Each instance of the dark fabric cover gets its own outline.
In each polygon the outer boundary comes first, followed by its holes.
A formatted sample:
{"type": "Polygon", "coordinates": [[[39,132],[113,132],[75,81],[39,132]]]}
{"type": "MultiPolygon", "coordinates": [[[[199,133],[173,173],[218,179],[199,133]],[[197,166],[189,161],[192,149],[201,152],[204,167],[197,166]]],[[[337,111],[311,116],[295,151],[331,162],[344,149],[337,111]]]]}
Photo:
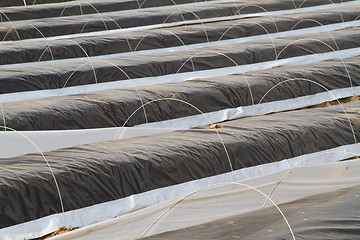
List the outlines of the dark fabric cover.
{"type": "MultiPolygon", "coordinates": [[[[13,21],[44,18],[67,16],[89,14],[95,14],[105,12],[121,11],[125,10],[172,5],[177,4],[192,3],[196,0],[89,0],[85,1],[65,0],[36,0],[35,5],[31,5],[34,0],[27,0],[27,7],[15,7],[3,9],[2,12],[5,22],[9,20],[13,21]],[[43,3],[46,1],[55,3],[57,4],[50,4],[42,5],[38,3],[43,3]]],[[[23,6],[23,0],[10,0],[13,7],[15,5],[23,6]]],[[[1,4],[8,6],[11,5],[4,0],[0,2],[1,4]]],[[[204,0],[198,0],[195,2],[200,2],[204,0]]]]}
{"type": "MultiPolygon", "coordinates": [[[[360,222],[359,215],[360,203],[359,199],[360,191],[360,185],[353,187],[339,190],[332,192],[309,197],[285,204],[278,205],[290,223],[295,236],[297,240],[309,240],[330,239],[334,240],[353,239],[359,239],[360,233],[360,222]]],[[[241,239],[245,240],[254,239],[265,239],[272,240],[293,239],[288,228],[275,206],[267,209],[228,218],[201,225],[162,234],[146,238],[145,239],[169,240],[196,239],[200,240],[215,239],[221,240],[234,239],[241,239]]]]}
{"type": "MultiPolygon", "coordinates": [[[[250,64],[268,61],[272,61],[276,59],[276,52],[278,55],[278,59],[328,52],[339,49],[346,49],[360,47],[360,27],[346,29],[330,32],[331,35],[326,33],[302,35],[300,41],[297,36],[270,40],[255,41],[244,44],[228,44],[215,47],[208,47],[186,51],[167,52],[136,55],[109,55],[104,58],[90,62],[87,58],[70,60],[57,62],[47,62],[30,65],[25,64],[16,66],[2,67],[0,73],[0,94],[5,93],[18,92],[36,90],[60,88],[79,85],[90,84],[120,80],[158,76],[180,73],[228,67],[235,67],[238,65],[250,64]]],[[[156,85],[156,78],[152,83],[156,85]]]]}
{"type": "MultiPolygon", "coordinates": [[[[314,64],[290,67],[290,66],[273,69],[270,75],[268,70],[247,73],[246,75],[233,75],[229,76],[194,80],[184,82],[143,87],[138,89],[118,89],[102,91],[92,93],[14,102],[1,103],[7,126],[19,130],[44,130],[93,128],[122,126],[131,114],[144,103],[155,99],[168,98],[174,98],[182,100],[194,105],[204,113],[242,106],[248,106],[259,103],[265,93],[277,84],[279,85],[266,95],[260,103],[276,101],[311,95],[329,90],[346,88],[351,86],[360,86],[360,64],[359,57],[344,59],[345,65],[339,60],[331,60],[314,64]],[[252,102],[249,86],[255,102],[252,102]],[[289,79],[294,80],[278,84],[289,79]]],[[[173,100],[160,100],[144,106],[149,122],[153,122],[200,114],[197,110],[186,104],[173,100]]],[[[139,110],[128,121],[127,126],[139,125],[146,122],[143,110],[139,110]]]]}
{"type": "MultiPolygon", "coordinates": [[[[230,166],[219,137],[214,130],[197,129],[145,137],[110,141],[78,146],[45,153],[58,182],[66,211],[121,198],[146,191],[224,173],[230,171],[230,166]]],[[[354,143],[355,139],[350,128],[350,122],[356,135],[356,141],[359,142],[360,120],[360,101],[343,104],[350,121],[340,106],[282,113],[258,117],[241,119],[226,123],[218,130],[229,154],[234,169],[239,169],[289,158],[354,143]]],[[[0,228],[32,220],[52,214],[61,212],[58,195],[50,172],[43,158],[38,153],[0,160],[0,228]]]]}
{"type": "Polygon", "coordinates": [[[304,7],[335,3],[339,3],[343,0],[336,0],[329,2],[329,0],[314,0],[305,2],[302,0],[244,0],[246,1],[221,3],[211,3],[201,6],[196,6],[186,7],[180,5],[172,9],[153,9],[141,12],[141,14],[135,11],[130,11],[126,12],[122,11],[105,13],[99,16],[98,13],[57,18],[49,18],[25,20],[15,24],[16,31],[14,31],[14,23],[10,22],[3,22],[0,31],[0,39],[12,40],[35,38],[73,34],[83,32],[90,32],[111,29],[127,28],[157,24],[161,24],[165,22],[175,22],[187,20],[195,20],[199,19],[220,17],[259,12],[269,11],[273,11],[291,9],[295,9],[294,5],[304,7]]]}
{"type": "MultiPolygon", "coordinates": [[[[25,0],[26,6],[27,4],[26,8],[29,5],[37,4],[54,3],[73,1],[75,0],[25,0]]],[[[1,0],[0,3],[0,7],[4,7],[19,6],[24,6],[24,0],[1,0]]]]}
{"type": "Polygon", "coordinates": [[[0,60],[0,64],[8,64],[43,61],[47,60],[85,57],[86,55],[90,56],[94,56],[152,49],[163,48],[200,43],[204,43],[208,41],[217,41],[220,39],[232,39],[278,32],[287,31],[294,29],[302,29],[312,27],[316,27],[320,24],[325,25],[355,20],[359,15],[359,10],[349,7],[323,11],[317,11],[305,13],[273,16],[271,18],[268,16],[230,21],[216,22],[204,24],[184,26],[161,29],[143,30],[128,32],[111,33],[99,36],[75,37],[68,39],[58,40],[18,42],[18,41],[0,44],[0,55],[3,56],[0,60]]]}

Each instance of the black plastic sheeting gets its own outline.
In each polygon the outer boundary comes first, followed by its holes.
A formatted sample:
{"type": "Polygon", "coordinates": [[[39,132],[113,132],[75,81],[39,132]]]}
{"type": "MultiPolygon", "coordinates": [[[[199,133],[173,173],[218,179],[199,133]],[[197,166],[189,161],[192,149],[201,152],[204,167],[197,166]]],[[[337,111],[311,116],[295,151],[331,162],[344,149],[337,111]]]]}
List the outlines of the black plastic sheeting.
{"type": "MultiPolygon", "coordinates": [[[[2,21],[13,21],[33,19],[56,17],[100,13],[126,10],[142,8],[157,7],[178,4],[192,3],[196,0],[120,0],[99,0],[77,1],[61,1],[62,3],[41,5],[37,4],[32,6],[28,6],[20,8],[16,7],[3,9],[0,13],[4,17],[2,21]]],[[[38,0],[34,3],[40,3],[40,0],[38,0]]],[[[198,0],[195,2],[200,2],[205,0],[198,0]]],[[[56,3],[56,0],[52,1],[56,3]]],[[[23,3],[18,5],[24,5],[23,3]]]]}
{"type": "Polygon", "coordinates": [[[268,16],[230,21],[217,22],[195,25],[175,27],[173,28],[145,30],[129,32],[111,33],[105,35],[81,37],[74,37],[69,39],[41,41],[14,42],[4,43],[0,44],[0,55],[3,56],[0,60],[0,64],[8,64],[43,61],[46,60],[85,57],[86,55],[93,56],[135,51],[163,48],[200,43],[222,39],[232,39],[278,32],[287,31],[294,29],[302,29],[312,27],[316,27],[320,24],[325,25],[355,20],[359,15],[359,10],[352,7],[348,7],[325,11],[318,11],[268,17],[268,16]]]}
{"type": "MultiPolygon", "coordinates": [[[[269,40],[255,41],[244,44],[229,44],[213,47],[207,47],[186,51],[166,52],[136,55],[110,55],[92,62],[87,59],[61,60],[53,62],[42,62],[34,64],[26,64],[10,67],[5,66],[1,68],[0,77],[0,94],[7,93],[58,88],[119,80],[128,80],[136,78],[152,77],[178,73],[205,70],[243,65],[275,60],[278,54],[278,59],[328,52],[345,49],[360,47],[360,27],[329,32],[332,34],[324,33],[302,35],[300,40],[298,36],[269,40]]],[[[156,85],[156,80],[152,83],[156,85]]]]}
{"type": "MultiPolygon", "coordinates": [[[[131,139],[96,143],[48,152],[45,155],[57,179],[63,200],[65,211],[76,209],[125,197],[134,194],[223,173],[230,171],[230,166],[223,146],[215,131],[198,129],[131,139]]],[[[359,142],[360,122],[360,101],[344,104],[347,116],[340,106],[282,113],[259,117],[241,119],[226,123],[218,130],[229,154],[234,170],[290,158],[354,143],[355,139],[351,130],[349,119],[356,135],[356,141],[359,142]]],[[[51,174],[44,160],[39,153],[0,160],[0,227],[5,227],[61,212],[58,194],[51,174]]]]}
{"type": "MultiPolygon", "coordinates": [[[[92,93],[23,101],[2,103],[5,120],[7,126],[17,130],[44,130],[93,128],[122,126],[131,114],[144,103],[155,99],[168,98],[174,98],[182,100],[194,105],[204,113],[242,106],[247,106],[258,103],[267,91],[276,85],[284,81],[297,78],[296,80],[280,84],[263,99],[262,103],[282,100],[311,95],[329,90],[360,86],[360,57],[344,59],[345,67],[341,60],[331,60],[318,63],[294,67],[290,66],[273,69],[270,75],[267,70],[247,73],[246,75],[232,75],[225,77],[221,77],[193,80],[184,82],[143,87],[137,91],[133,89],[118,89],[102,91],[92,93]],[[252,101],[248,83],[251,89],[254,102],[252,101]]],[[[145,106],[146,115],[149,122],[154,122],[199,114],[198,110],[178,101],[160,100],[145,106]]],[[[128,121],[127,126],[139,125],[146,122],[143,110],[139,110],[128,121]]]]}
{"type": "MultiPolygon", "coordinates": [[[[24,6],[24,0],[1,0],[0,5],[0,7],[4,7],[19,6],[24,6]]],[[[25,0],[26,5],[40,4],[51,3],[57,3],[62,2],[75,1],[73,0],[25,0]]]]}
{"type": "MultiPolygon", "coordinates": [[[[354,187],[343,189],[328,193],[316,195],[284,204],[278,205],[290,223],[295,235],[296,239],[316,240],[321,239],[343,240],[344,239],[359,239],[360,231],[360,221],[358,214],[360,207],[359,194],[360,196],[360,185],[354,187]]],[[[221,240],[230,239],[266,239],[270,240],[281,239],[293,239],[288,228],[279,212],[275,207],[265,209],[240,215],[196,226],[171,232],[165,233],[143,239],[171,240],[194,239],[202,240],[215,239],[221,240]]]]}
{"type": "MultiPolygon", "coordinates": [[[[260,12],[271,11],[294,9],[294,4],[298,6],[303,3],[302,8],[305,7],[329,4],[329,0],[317,0],[304,2],[303,0],[269,0],[265,1],[261,0],[248,0],[240,2],[212,3],[210,1],[208,5],[186,7],[180,5],[171,9],[160,10],[155,8],[151,10],[146,9],[141,11],[114,12],[98,14],[91,14],[76,16],[70,16],[58,18],[48,18],[29,20],[25,20],[17,23],[7,22],[2,23],[2,27],[0,30],[0,40],[15,40],[46,37],[72,34],[84,32],[90,32],[114,29],[119,29],[158,24],[166,22],[177,22],[187,20],[193,20],[238,15],[239,13],[243,14],[260,12]]],[[[334,0],[333,3],[339,3],[343,0],[334,0]]]]}

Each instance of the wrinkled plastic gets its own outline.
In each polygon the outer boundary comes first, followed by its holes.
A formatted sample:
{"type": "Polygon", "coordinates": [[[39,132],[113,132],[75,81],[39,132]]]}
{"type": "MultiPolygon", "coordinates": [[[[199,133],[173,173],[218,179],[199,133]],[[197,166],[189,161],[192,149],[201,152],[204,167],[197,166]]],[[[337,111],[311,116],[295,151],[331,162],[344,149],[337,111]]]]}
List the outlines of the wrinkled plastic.
{"type": "Polygon", "coordinates": [[[56,3],[63,2],[74,1],[72,0],[2,0],[0,3],[0,7],[4,7],[19,6],[25,6],[26,3],[26,6],[36,4],[52,3],[56,3]]]}
{"type": "MultiPolygon", "coordinates": [[[[268,61],[276,60],[276,52],[279,60],[280,59],[319,53],[330,52],[337,50],[360,47],[360,28],[345,29],[331,32],[331,34],[310,34],[302,35],[302,40],[298,40],[298,37],[279,38],[272,41],[270,40],[255,41],[245,44],[229,44],[216,47],[208,47],[187,51],[165,52],[149,54],[123,56],[109,55],[98,61],[89,61],[89,59],[73,59],[65,62],[61,61],[38,63],[35,65],[27,65],[12,67],[10,66],[1,68],[0,77],[0,87],[1,93],[6,93],[35,90],[59,88],[104,82],[124,80],[129,80],[137,78],[153,77],[186,72],[197,71],[229,67],[235,67],[238,65],[251,64],[268,61]]],[[[155,80],[153,84],[157,84],[155,80]]]]}
{"type": "MultiPolygon", "coordinates": [[[[149,137],[132,138],[126,140],[110,141],[78,146],[44,153],[57,179],[66,211],[85,207],[121,198],[150,190],[182,183],[231,171],[231,166],[234,170],[282,160],[358,142],[360,129],[360,101],[343,104],[347,115],[340,106],[275,114],[261,117],[241,119],[226,123],[219,130],[222,141],[214,130],[190,130],[149,137]],[[222,140],[230,157],[230,164],[222,140]]],[[[38,153],[0,160],[0,202],[2,206],[0,216],[0,227],[5,227],[61,212],[60,203],[53,179],[45,160],[38,153]]]]}
{"type": "Polygon", "coordinates": [[[4,22],[0,31],[0,40],[6,36],[6,40],[19,40],[18,33],[21,39],[38,38],[71,34],[83,32],[88,32],[101,31],[109,29],[120,29],[141,26],[159,24],[166,22],[176,22],[188,20],[194,20],[236,15],[239,14],[239,8],[241,14],[264,12],[264,10],[269,11],[291,9],[295,9],[294,5],[304,7],[315,6],[333,3],[339,3],[343,1],[335,0],[331,2],[327,0],[307,1],[304,4],[302,0],[275,0],[269,1],[255,0],[246,0],[248,1],[218,3],[214,4],[210,2],[203,6],[192,6],[184,7],[180,5],[169,9],[160,10],[155,8],[154,9],[142,11],[140,15],[138,12],[113,12],[98,14],[98,13],[58,18],[47,18],[36,20],[24,20],[20,25],[16,26],[16,31],[9,31],[15,26],[10,22],[4,22]],[[42,35],[36,30],[37,28],[42,34],[42,35]],[[257,5],[261,7],[253,6],[257,5]]]}
{"type": "MultiPolygon", "coordinates": [[[[45,18],[89,14],[97,14],[105,12],[110,12],[128,10],[133,9],[155,7],[187,3],[194,3],[194,0],[142,0],[89,0],[85,1],[65,0],[26,0],[28,6],[21,8],[17,7],[4,9],[3,13],[8,18],[4,18],[4,22],[9,20],[13,21],[45,18]],[[44,3],[48,3],[45,5],[40,5],[44,3]],[[35,2],[35,5],[31,4],[35,2]],[[49,4],[51,3],[57,3],[55,4],[49,4]]],[[[23,0],[4,0],[0,2],[0,6],[24,6],[23,0]]],[[[203,0],[198,0],[195,2],[200,2],[203,0]]]]}
{"type": "MultiPolygon", "coordinates": [[[[233,39],[286,31],[290,31],[293,29],[302,29],[319,26],[319,23],[326,25],[335,23],[353,21],[359,16],[359,10],[350,7],[324,11],[318,11],[274,16],[270,18],[268,16],[230,21],[226,21],[203,24],[161,29],[143,30],[128,32],[109,33],[98,36],[77,37],[73,37],[69,39],[60,39],[44,41],[29,41],[25,43],[18,41],[0,44],[0,53],[3,57],[0,60],[0,64],[9,64],[42,61],[56,59],[54,60],[81,57],[85,57],[84,49],[89,56],[95,56],[125,52],[137,51],[186,45],[207,42],[207,41],[214,42],[220,40],[233,39]]],[[[268,39],[273,38],[269,34],[268,39]]]]}
{"type": "MultiPolygon", "coordinates": [[[[346,65],[340,60],[332,60],[309,65],[304,65],[300,68],[288,66],[272,69],[271,74],[267,71],[251,72],[245,75],[234,75],[223,77],[193,80],[180,83],[165,84],[143,87],[136,91],[132,89],[116,89],[84,94],[73,95],[16,102],[8,102],[2,104],[5,121],[8,127],[18,130],[44,130],[93,128],[122,126],[128,120],[125,126],[132,126],[146,123],[144,109],[148,122],[162,121],[200,114],[199,110],[204,113],[242,106],[250,106],[254,104],[279,101],[306,96],[338,89],[360,86],[360,68],[359,57],[345,59],[346,65]],[[184,101],[188,104],[174,100],[159,100],[146,105],[142,110],[142,104],[160,98],[174,98],[184,101]]],[[[250,111],[250,115],[257,114],[258,107],[254,106],[253,111],[250,111]]],[[[334,96],[330,92],[329,97],[334,96]]]]}
{"type": "MultiPolygon", "coordinates": [[[[360,191],[360,185],[352,187],[341,189],[334,192],[319,194],[284,204],[279,206],[289,222],[291,227],[294,232],[296,239],[307,239],[311,240],[322,239],[357,239],[359,235],[359,227],[360,222],[357,214],[360,207],[359,195],[360,191]]],[[[195,238],[200,240],[215,239],[223,240],[228,239],[293,239],[289,229],[279,212],[274,206],[270,208],[256,211],[226,218],[180,230],[165,233],[146,238],[144,239],[171,240],[193,239],[195,238]]],[[[109,230],[107,239],[112,239],[111,230],[109,230]]],[[[182,217],[174,214],[170,220],[182,217]]],[[[92,240],[90,235],[86,239],[92,240]]],[[[295,189],[299,185],[294,185],[295,189]]]]}

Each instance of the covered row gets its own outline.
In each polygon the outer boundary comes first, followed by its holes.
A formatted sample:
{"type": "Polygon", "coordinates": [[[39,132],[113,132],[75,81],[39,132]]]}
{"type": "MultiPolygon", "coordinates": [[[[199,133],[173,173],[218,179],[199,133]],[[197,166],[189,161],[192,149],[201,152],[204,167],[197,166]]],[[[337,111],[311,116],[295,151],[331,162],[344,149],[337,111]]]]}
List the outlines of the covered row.
{"type": "MultiPolygon", "coordinates": [[[[206,78],[182,82],[143,87],[136,90],[132,89],[116,89],[84,94],[2,103],[2,114],[7,126],[17,130],[31,130],[82,129],[125,126],[131,126],[180,118],[196,115],[200,115],[201,121],[194,126],[209,124],[208,120],[200,113],[209,113],[228,109],[249,107],[247,111],[233,117],[249,116],[263,114],[262,104],[267,103],[272,104],[266,113],[273,111],[286,100],[293,99],[298,100],[298,105],[287,105],[284,110],[314,105],[338,98],[350,97],[359,92],[360,80],[359,76],[360,70],[359,57],[339,60],[331,60],[314,64],[304,65],[300,68],[296,66],[280,67],[272,70],[272,74],[268,74],[268,70],[251,72],[244,74],[233,75],[222,77],[206,78]],[[324,94],[313,101],[307,101],[301,98],[313,96],[317,94],[324,94]]],[[[179,123],[173,127],[181,127],[179,123]]]]}
{"type": "MultiPolygon", "coordinates": [[[[180,0],[182,1],[174,0],[120,0],[122,1],[114,0],[86,0],[88,1],[80,0],[12,0],[10,1],[4,0],[0,3],[0,7],[8,7],[2,10],[0,14],[3,18],[3,21],[15,21],[33,19],[56,17],[99,13],[106,12],[120,11],[133,9],[155,7],[179,4],[194,3],[194,0],[180,0]],[[21,6],[23,7],[9,7],[10,6],[21,6]],[[24,6],[25,2],[27,6],[24,6]]],[[[197,2],[201,2],[203,0],[197,0],[197,2]]]]}
{"type": "MultiPolygon", "coordinates": [[[[281,37],[280,32],[284,32],[283,36],[297,34],[294,30],[303,29],[305,33],[312,27],[318,27],[317,31],[321,31],[325,34],[337,25],[339,29],[355,26],[358,21],[356,21],[359,16],[358,10],[351,7],[344,7],[331,10],[325,12],[321,10],[301,13],[295,13],[270,17],[266,16],[222,22],[213,22],[197,25],[188,25],[169,28],[146,30],[141,30],[129,32],[113,31],[100,35],[88,36],[85,38],[81,36],[62,39],[40,39],[37,41],[28,41],[25,43],[21,41],[4,42],[0,44],[0,54],[5,57],[0,59],[0,65],[10,64],[74,58],[80,58],[120,53],[123,52],[136,52],[145,50],[183,46],[189,50],[195,47],[200,48],[200,43],[204,43],[203,47],[207,47],[205,43],[212,42],[215,44],[220,44],[219,40],[235,39],[246,43],[246,37],[257,36],[263,39],[273,39],[281,37]],[[189,46],[192,44],[198,44],[194,46],[189,46]]],[[[297,35],[302,34],[298,31],[297,35]]]]}
{"type": "MultiPolygon", "coordinates": [[[[175,5],[161,9],[157,8],[148,8],[125,11],[70,16],[39,19],[24,20],[17,22],[3,22],[0,31],[0,39],[5,40],[18,40],[83,33],[90,32],[139,27],[166,23],[190,21],[194,20],[201,24],[205,19],[217,18],[227,16],[237,17],[235,15],[254,13],[259,13],[266,14],[270,11],[289,10],[299,11],[296,6],[303,8],[322,5],[329,4],[328,0],[305,1],[301,0],[291,0],[281,1],[279,0],[265,1],[258,0],[254,1],[246,1],[226,1],[214,2],[210,1],[189,6],[175,5]]],[[[339,3],[343,0],[337,0],[333,3],[339,3]]]]}
{"type": "MultiPolygon", "coordinates": [[[[35,64],[25,64],[18,66],[6,65],[0,69],[0,85],[1,93],[9,93],[47,89],[61,89],[67,87],[124,80],[131,81],[135,79],[176,74],[173,81],[185,81],[180,73],[191,72],[197,73],[202,71],[230,67],[235,68],[240,65],[252,64],[309,55],[343,50],[360,47],[360,27],[354,27],[330,32],[329,34],[304,34],[300,40],[297,36],[291,37],[253,41],[245,44],[227,44],[211,47],[204,47],[200,49],[153,53],[139,55],[107,55],[98,59],[90,59],[86,58],[74,59],[64,61],[42,62],[35,64]]],[[[158,79],[151,79],[151,84],[156,84],[158,79]]]]}
{"type": "Polygon", "coordinates": [[[0,160],[1,186],[1,227],[7,227],[61,212],[62,210],[56,185],[54,184],[53,173],[59,187],[64,210],[68,211],[110,201],[151,190],[225,173],[230,171],[278,161],[359,142],[360,123],[359,118],[360,106],[358,101],[352,103],[321,109],[314,109],[283,113],[261,117],[241,119],[221,124],[224,126],[217,130],[197,129],[139,138],[132,138],[122,141],[108,141],[62,149],[46,153],[26,155],[0,160]],[[52,167],[50,172],[47,163],[52,167]]]}

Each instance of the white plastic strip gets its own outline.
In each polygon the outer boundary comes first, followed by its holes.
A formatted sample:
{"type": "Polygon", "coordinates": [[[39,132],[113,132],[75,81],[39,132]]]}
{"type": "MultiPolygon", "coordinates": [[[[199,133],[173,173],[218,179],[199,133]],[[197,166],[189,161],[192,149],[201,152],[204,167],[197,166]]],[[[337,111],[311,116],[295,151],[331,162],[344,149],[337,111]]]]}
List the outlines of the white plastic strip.
{"type": "MultiPolygon", "coordinates": [[[[165,232],[181,229],[250,212],[260,210],[265,198],[264,196],[252,189],[235,183],[222,183],[210,188],[206,188],[196,193],[180,203],[173,208],[154,225],[144,236],[151,236],[165,232]]],[[[297,169],[286,179],[281,183],[272,199],[278,204],[287,203],[306,197],[335,191],[342,188],[357,186],[360,180],[358,173],[360,169],[360,161],[348,161],[339,163],[323,164],[319,166],[301,167],[297,169]]],[[[127,239],[138,239],[145,230],[153,224],[157,217],[176,204],[179,198],[121,217],[115,220],[109,220],[103,223],[81,229],[79,232],[73,232],[66,235],[59,236],[53,239],[89,240],[106,239],[110,240],[127,239]]],[[[244,184],[255,187],[266,194],[275,186],[276,181],[280,179],[285,172],[281,172],[270,176],[243,181],[244,184]]],[[[285,223],[283,218],[278,214],[278,218],[274,221],[281,221],[285,223]]],[[[237,232],[235,239],[241,233],[237,232]]],[[[307,209],[302,209],[305,213],[307,209]]]]}
{"type": "MultiPolygon", "coordinates": [[[[313,177],[317,178],[316,184],[322,184],[317,177],[332,178],[334,188],[339,188],[357,185],[359,180],[352,175],[348,178],[344,178],[346,174],[354,173],[354,171],[345,171],[343,175],[339,174],[339,167],[336,168],[334,174],[330,174],[326,171],[323,175],[321,171],[325,163],[332,163],[358,155],[360,154],[360,143],[347,145],[327,150],[280,161],[242,169],[227,173],[154,190],[134,195],[113,201],[95,205],[77,210],[66,212],[67,224],[74,226],[88,226],[68,234],[64,234],[52,239],[84,239],[108,239],[113,239],[99,235],[98,231],[111,229],[117,238],[135,239],[131,234],[141,234],[140,225],[145,229],[150,225],[140,224],[136,220],[143,219],[147,216],[144,211],[156,216],[150,223],[157,218],[156,212],[160,213],[170,205],[175,202],[182,196],[186,195],[210,185],[229,182],[244,182],[254,187],[258,187],[271,182],[274,184],[284,175],[286,171],[296,166],[302,162],[301,167],[318,165],[313,174],[308,173],[312,168],[305,169],[307,174],[304,180],[307,184],[313,177]],[[126,236],[115,232],[121,229],[128,231],[126,236]],[[162,205],[166,205],[164,209],[162,207],[154,212],[150,210],[162,205]],[[266,176],[270,176],[272,174],[276,174],[270,182],[266,176]],[[129,224],[135,222],[136,226],[130,227],[129,224]],[[336,172],[339,177],[335,178],[336,172]],[[136,217],[137,213],[141,215],[136,217]],[[90,235],[91,232],[96,235],[90,235]]],[[[56,230],[63,224],[63,216],[60,214],[55,214],[50,216],[6,228],[0,229],[0,238],[5,240],[14,239],[35,238],[56,230]]],[[[299,189],[294,189],[294,194],[295,198],[288,198],[285,202],[294,200],[309,195],[309,192],[299,195],[295,193],[299,189]]],[[[312,189],[311,194],[321,193],[320,189],[312,189]]],[[[356,177],[360,175],[355,170],[356,177]]],[[[334,189],[327,188],[327,192],[334,189]]],[[[326,180],[325,185],[330,185],[326,180]]],[[[357,160],[354,163],[359,164],[357,160]]],[[[288,197],[292,195],[287,193],[288,197]]]]}
{"type": "MultiPolygon", "coordinates": [[[[244,117],[256,115],[262,115],[274,112],[279,112],[301,108],[356,95],[360,95],[360,86],[356,87],[339,89],[291,99],[262,103],[249,106],[227,109],[201,114],[180,118],[157,122],[142,124],[132,127],[124,127],[118,139],[124,139],[132,137],[140,137],[157,134],[173,132],[173,131],[182,130],[209,125],[213,123],[244,117]]],[[[25,138],[21,135],[23,134],[35,143],[41,151],[45,152],[67,147],[72,147],[78,145],[91,143],[110,140],[114,140],[120,128],[97,128],[99,129],[43,131],[28,131],[14,132],[10,131],[4,132],[0,132],[0,159],[5,158],[18,156],[30,153],[37,153],[37,149],[25,138]]]]}
{"type": "MultiPolygon", "coordinates": [[[[355,87],[351,87],[339,89],[331,90],[307,96],[284,100],[279,101],[256,104],[253,106],[248,106],[242,107],[243,112],[243,116],[261,115],[278,112],[296,109],[319,104],[326,102],[333,101],[339,99],[353,96],[360,95],[360,86],[355,87]]],[[[263,100],[266,101],[266,98],[263,100]]]]}
{"type": "Polygon", "coordinates": [[[360,48],[353,48],[344,50],[308,55],[283,59],[278,60],[237,66],[192,72],[172,74],[156,77],[139,78],[128,80],[121,80],[103,83],[70,87],[61,89],[41,90],[25,92],[2,94],[0,96],[0,102],[21,101],[32,99],[36,99],[57,96],[65,96],[67,95],[84,93],[121,88],[129,88],[159,84],[181,82],[197,78],[204,78],[226,76],[233,74],[239,74],[251,71],[255,71],[269,69],[279,66],[284,66],[309,64],[331,59],[340,59],[352,57],[360,55],[360,48]]]}
{"type": "Polygon", "coordinates": [[[115,128],[100,128],[96,129],[74,130],[37,131],[22,131],[16,132],[8,130],[0,132],[0,158],[8,158],[22,155],[30,153],[38,153],[38,151],[28,139],[30,139],[42,152],[46,152],[62,148],[73,147],[78,145],[111,140],[115,140],[116,137],[120,130],[121,135],[119,135],[118,139],[123,139],[153,135],[181,130],[180,128],[174,128],[170,129],[166,128],[158,128],[124,127],[122,130],[119,126],[115,128]],[[26,139],[23,135],[27,137],[26,139]]]}
{"type": "MultiPolygon", "coordinates": [[[[120,14],[128,13],[132,13],[132,12],[141,14],[142,12],[155,11],[174,9],[174,11],[184,7],[202,6],[211,4],[226,3],[240,3],[245,0],[212,0],[208,1],[204,0],[206,1],[198,1],[200,2],[195,1],[190,3],[185,3],[183,4],[179,3],[175,5],[175,1],[170,5],[160,6],[156,7],[140,8],[130,9],[117,11],[105,12],[99,12],[88,14],[83,15],[85,16],[96,17],[101,18],[101,16],[106,15],[117,13],[120,14]]],[[[72,5],[82,5],[87,6],[94,3],[90,1],[76,0],[71,2],[67,2],[67,6],[63,8],[66,8],[72,5]]],[[[26,20],[17,20],[11,22],[15,23],[23,21],[28,21],[26,20]]],[[[61,16],[64,17],[72,17],[75,15],[71,15],[69,16],[61,16]]],[[[25,2],[27,0],[23,0],[25,4],[25,2]]],[[[140,5],[141,3],[137,1],[140,5]]],[[[56,17],[52,17],[50,18],[54,18],[56,17]]],[[[63,3],[66,1],[62,2],[63,3]]],[[[145,3],[147,2],[146,0],[145,3]]],[[[33,20],[35,19],[30,19],[33,20]]]]}
{"type": "Polygon", "coordinates": [[[137,127],[148,128],[170,128],[179,127],[184,129],[188,129],[196,127],[209,125],[209,119],[214,123],[229,120],[233,120],[237,118],[244,117],[268,114],[269,113],[278,112],[296,109],[304,107],[311,106],[334,100],[356,95],[360,95],[360,86],[356,87],[340,89],[337,89],[311,95],[295,98],[284,100],[263,103],[247,106],[222,110],[214,112],[206,113],[206,118],[200,114],[186,117],[163,121],[156,122],[137,125],[137,127]]]}
{"type": "Polygon", "coordinates": [[[66,63],[66,64],[79,62],[82,61],[92,61],[103,60],[105,61],[112,58],[117,58],[133,56],[145,55],[179,51],[187,51],[209,47],[216,47],[231,44],[238,44],[255,41],[262,40],[271,40],[281,38],[296,36],[300,36],[306,34],[327,33],[333,31],[354,27],[360,27],[360,20],[356,21],[352,21],[320,26],[281,32],[253,36],[233,39],[229,39],[218,41],[194,44],[190,44],[185,46],[180,46],[137,51],[133,52],[128,52],[96,56],[88,57],[83,57],[67,59],[53,60],[37,62],[33,62],[10,64],[0,65],[0,69],[17,68],[36,66],[40,65],[43,66],[66,63]]]}
{"type": "MultiPolygon", "coordinates": [[[[173,27],[182,25],[197,24],[204,24],[210,22],[220,21],[237,20],[244,18],[248,18],[266,16],[282,15],[298,13],[303,13],[321,10],[325,10],[336,9],[344,7],[349,7],[356,6],[360,5],[360,0],[341,3],[334,3],[330,4],[311,7],[286,10],[275,11],[246,14],[241,14],[233,16],[229,16],[213,18],[209,18],[198,20],[193,20],[183,21],[171,23],[167,23],[151,25],[135,27],[129,28],[99,31],[94,32],[65,35],[49,37],[44,38],[26,39],[19,41],[26,42],[30,42],[34,41],[39,42],[44,41],[45,43],[48,41],[62,39],[81,37],[98,36],[110,34],[114,33],[127,32],[140,31],[159,28],[173,27]]],[[[5,44],[13,42],[18,42],[19,40],[14,41],[1,41],[0,44],[5,44]]],[[[143,9],[145,11],[149,9],[143,9]]]]}

